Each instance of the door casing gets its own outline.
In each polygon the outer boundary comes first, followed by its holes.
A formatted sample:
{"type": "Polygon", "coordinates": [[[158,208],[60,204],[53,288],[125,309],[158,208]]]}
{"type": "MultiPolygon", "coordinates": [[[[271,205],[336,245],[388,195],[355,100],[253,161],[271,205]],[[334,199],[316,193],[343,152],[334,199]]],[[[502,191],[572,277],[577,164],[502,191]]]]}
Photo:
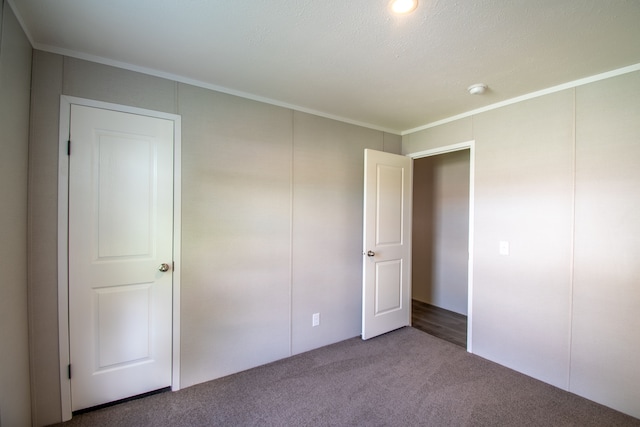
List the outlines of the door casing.
{"type": "Polygon", "coordinates": [[[468,309],[467,318],[467,351],[472,353],[472,329],[473,323],[472,319],[473,313],[472,309],[473,293],[473,261],[474,257],[473,252],[474,222],[474,186],[475,152],[475,140],[464,142],[407,154],[407,156],[413,159],[421,158],[469,149],[469,222],[468,250],[469,254],[468,265],[468,309]]]}
{"type": "Polygon", "coordinates": [[[70,112],[72,104],[147,116],[174,121],[174,142],[173,237],[173,272],[172,375],[172,391],[180,390],[180,279],[181,265],[180,261],[181,225],[181,117],[178,115],[116,104],[62,95],[60,102],[58,189],[58,305],[59,349],[62,422],[72,418],[71,393],[71,382],[67,375],[70,358],[69,342],[68,269],[68,210],[69,158],[67,154],[70,129],[70,112]]]}

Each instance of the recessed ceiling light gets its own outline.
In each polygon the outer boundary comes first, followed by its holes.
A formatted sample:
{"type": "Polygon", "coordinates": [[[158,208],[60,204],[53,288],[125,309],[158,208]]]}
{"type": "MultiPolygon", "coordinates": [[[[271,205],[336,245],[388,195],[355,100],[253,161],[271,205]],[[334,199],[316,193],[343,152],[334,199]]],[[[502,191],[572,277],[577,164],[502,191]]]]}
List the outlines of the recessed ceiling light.
{"type": "Polygon", "coordinates": [[[418,0],[391,0],[391,10],[398,14],[404,14],[412,12],[416,9],[418,4],[418,0]]]}
{"type": "Polygon", "coordinates": [[[485,93],[485,92],[488,88],[486,84],[479,83],[481,84],[475,84],[468,87],[468,92],[473,95],[480,95],[485,93]]]}

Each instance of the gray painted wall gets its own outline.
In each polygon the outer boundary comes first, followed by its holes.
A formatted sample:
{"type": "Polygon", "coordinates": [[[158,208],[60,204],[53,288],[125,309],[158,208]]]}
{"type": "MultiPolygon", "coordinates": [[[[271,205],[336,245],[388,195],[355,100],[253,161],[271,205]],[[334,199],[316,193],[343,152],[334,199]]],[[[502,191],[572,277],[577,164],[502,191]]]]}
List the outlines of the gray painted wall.
{"type": "Polygon", "coordinates": [[[27,355],[31,357],[31,383],[34,425],[50,424],[60,420],[57,312],[57,155],[60,93],[180,114],[183,118],[183,176],[182,379],[185,386],[359,334],[362,148],[408,153],[476,139],[473,341],[474,353],[638,417],[640,366],[634,360],[640,349],[639,289],[637,283],[640,249],[638,171],[640,73],[636,72],[483,113],[402,137],[396,136],[212,92],[163,79],[38,51],[34,52],[29,153],[27,170],[26,130],[30,46],[5,7],[0,61],[1,125],[16,137],[3,139],[2,174],[2,264],[6,281],[0,290],[2,340],[16,344],[2,347],[0,414],[3,425],[28,424],[29,387],[25,384],[27,355]],[[28,241],[30,353],[26,349],[26,232],[28,241]],[[511,256],[498,255],[499,240],[511,241],[511,256]],[[320,311],[323,325],[311,329],[311,314],[320,311]],[[266,157],[276,168],[265,167],[263,143],[276,151],[266,157]],[[272,339],[266,344],[260,334],[266,330],[272,339]],[[28,201],[25,207],[27,172],[29,185],[28,201]]]}
{"type": "Polygon", "coordinates": [[[640,365],[637,358],[640,353],[640,261],[640,118],[640,71],[580,88],[576,92],[576,167],[573,320],[571,351],[571,390],[576,393],[617,408],[640,418],[640,365]]]}
{"type": "Polygon", "coordinates": [[[35,426],[53,423],[61,420],[58,369],[57,292],[56,273],[58,112],[61,94],[180,114],[182,118],[182,182],[181,387],[192,385],[355,336],[360,334],[363,149],[368,148],[400,153],[401,137],[159,78],[35,50],[33,68],[32,132],[30,162],[32,185],[29,202],[31,255],[30,297],[33,332],[32,344],[35,426]],[[321,326],[312,329],[311,315],[321,312],[321,326]]]}
{"type": "Polygon", "coordinates": [[[470,172],[469,149],[414,160],[412,244],[412,298],[439,307],[467,316],[468,306],[469,189],[469,176],[470,172]]]}
{"type": "Polygon", "coordinates": [[[0,157],[0,267],[2,278],[0,285],[0,372],[0,426],[31,425],[29,370],[27,301],[27,168],[28,158],[30,77],[32,49],[12,11],[4,2],[0,2],[0,124],[2,153],[0,157]]]}
{"type": "Polygon", "coordinates": [[[514,104],[404,136],[402,152],[409,153],[475,139],[475,198],[472,336],[474,353],[532,376],[640,418],[640,366],[636,361],[640,348],[640,316],[636,315],[640,302],[640,263],[640,225],[637,220],[640,209],[640,173],[636,163],[640,157],[640,72],[635,72],[514,104]],[[501,240],[510,241],[510,256],[499,255],[498,244],[501,240]]]}

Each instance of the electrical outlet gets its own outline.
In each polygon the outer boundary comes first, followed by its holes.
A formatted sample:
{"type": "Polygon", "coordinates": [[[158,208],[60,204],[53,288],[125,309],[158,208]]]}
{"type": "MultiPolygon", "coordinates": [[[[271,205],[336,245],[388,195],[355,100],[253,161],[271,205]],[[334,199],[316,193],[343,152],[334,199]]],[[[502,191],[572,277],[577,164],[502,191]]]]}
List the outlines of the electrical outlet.
{"type": "Polygon", "coordinates": [[[320,325],[320,313],[314,313],[312,316],[312,326],[315,327],[320,325]]]}

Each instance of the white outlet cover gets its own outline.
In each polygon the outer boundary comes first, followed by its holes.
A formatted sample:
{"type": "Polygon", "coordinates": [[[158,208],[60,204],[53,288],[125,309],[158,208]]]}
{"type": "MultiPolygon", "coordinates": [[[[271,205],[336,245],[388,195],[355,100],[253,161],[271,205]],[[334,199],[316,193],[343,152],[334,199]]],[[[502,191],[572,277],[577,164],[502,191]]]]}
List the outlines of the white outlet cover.
{"type": "Polygon", "coordinates": [[[507,241],[500,241],[499,244],[499,251],[500,255],[509,255],[509,242],[507,241]]]}

